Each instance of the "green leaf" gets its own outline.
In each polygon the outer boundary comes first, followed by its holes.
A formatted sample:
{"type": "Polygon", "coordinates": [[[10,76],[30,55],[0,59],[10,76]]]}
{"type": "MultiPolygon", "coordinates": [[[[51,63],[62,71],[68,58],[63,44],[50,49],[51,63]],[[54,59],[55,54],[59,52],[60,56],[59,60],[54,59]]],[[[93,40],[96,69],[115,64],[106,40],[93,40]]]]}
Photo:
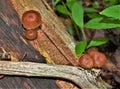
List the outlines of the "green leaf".
{"type": "Polygon", "coordinates": [[[66,8],[62,5],[58,5],[54,8],[59,12],[63,14],[68,15],[69,15],[69,14],[66,8]]]}
{"type": "Polygon", "coordinates": [[[87,22],[85,25],[86,28],[95,29],[99,29],[97,30],[102,29],[116,28],[120,27],[120,24],[114,23],[108,23],[102,22],[103,18],[101,17],[97,18],[95,18],[87,22]]]}
{"type": "Polygon", "coordinates": [[[67,3],[66,4],[70,11],[72,11],[72,7],[75,2],[77,2],[77,0],[67,0],[67,3]]]}
{"type": "Polygon", "coordinates": [[[105,9],[101,12],[99,13],[103,15],[104,15],[108,17],[112,17],[116,19],[119,19],[120,21],[120,5],[115,5],[110,7],[109,7],[105,9]]]}
{"type": "Polygon", "coordinates": [[[81,28],[83,29],[84,22],[83,17],[84,12],[83,9],[82,5],[78,2],[75,2],[72,7],[72,18],[77,25],[81,28]]]}
{"type": "Polygon", "coordinates": [[[75,52],[77,56],[78,56],[82,55],[86,48],[87,44],[87,42],[85,41],[81,41],[77,43],[75,47],[75,52]]]}
{"type": "Polygon", "coordinates": [[[98,37],[94,39],[90,41],[90,42],[87,47],[88,48],[94,46],[99,46],[104,44],[108,42],[110,40],[107,38],[102,37],[98,37]]]}

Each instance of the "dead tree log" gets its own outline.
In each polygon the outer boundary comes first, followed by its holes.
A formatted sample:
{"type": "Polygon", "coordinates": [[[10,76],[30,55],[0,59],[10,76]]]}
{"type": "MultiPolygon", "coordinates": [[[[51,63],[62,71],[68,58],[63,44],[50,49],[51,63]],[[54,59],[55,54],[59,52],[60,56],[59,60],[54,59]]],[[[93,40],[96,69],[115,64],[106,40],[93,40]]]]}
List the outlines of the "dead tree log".
{"type": "MultiPolygon", "coordinates": [[[[22,60],[23,55],[26,54],[25,58],[28,59],[30,60],[28,61],[32,61],[35,62],[37,60],[39,62],[45,62],[44,58],[39,52],[35,50],[33,46],[29,43],[30,42],[26,40],[26,42],[25,44],[24,39],[23,40],[24,36],[22,30],[23,28],[18,16],[9,0],[7,1],[1,0],[0,3],[0,52],[9,52],[11,54],[13,62],[14,61],[20,61],[21,58],[22,60]],[[35,58],[36,60],[34,60],[35,58]]],[[[28,60],[23,60],[26,61],[28,60]]]]}
{"type": "Polygon", "coordinates": [[[72,81],[77,84],[80,88],[85,89],[107,89],[107,88],[104,82],[102,81],[97,81],[96,76],[91,73],[91,71],[85,70],[79,67],[75,67],[62,65],[51,65],[38,63],[24,62],[11,62],[1,61],[0,64],[0,74],[12,75],[29,76],[46,77],[55,77],[68,79],[72,81]]]}
{"type": "Polygon", "coordinates": [[[29,42],[33,45],[33,47],[37,50],[44,56],[46,57],[46,60],[51,60],[55,62],[57,64],[65,64],[74,65],[78,65],[77,61],[77,57],[74,54],[74,47],[75,45],[72,39],[68,33],[66,31],[64,26],[46,2],[45,0],[14,0],[10,0],[13,5],[13,6],[18,14],[21,21],[22,16],[25,11],[31,10],[35,10],[39,12],[42,17],[43,24],[41,28],[38,32],[38,38],[34,41],[29,42]]]}
{"type": "MultiPolygon", "coordinates": [[[[45,58],[43,55],[41,55],[39,51],[35,50],[35,48],[31,45],[29,41],[24,39],[23,30],[23,28],[19,18],[18,15],[10,2],[10,0],[4,1],[6,0],[0,0],[0,53],[10,53],[10,54],[12,57],[12,61],[21,61],[22,58],[24,62],[25,61],[38,62],[42,62],[46,63],[45,58]]],[[[13,89],[17,87],[17,88],[26,89],[24,88],[38,89],[38,86],[39,86],[40,89],[44,89],[48,88],[49,87],[50,89],[59,89],[54,80],[42,79],[38,79],[30,78],[27,82],[28,78],[15,77],[15,76],[11,78],[11,77],[6,76],[5,78],[1,79],[0,80],[0,88],[3,89],[13,89]],[[39,85],[35,84],[35,82],[39,83],[39,85]],[[42,85],[45,85],[47,86],[43,86],[42,85]],[[16,81],[18,81],[17,82],[13,82],[16,81]],[[18,83],[20,82],[21,80],[21,83],[18,83]],[[41,88],[40,87],[42,86],[43,87],[41,88]],[[41,84],[40,82],[42,82],[41,84]],[[30,87],[29,85],[30,83],[30,87]],[[51,85],[51,88],[50,87],[51,85]]]]}

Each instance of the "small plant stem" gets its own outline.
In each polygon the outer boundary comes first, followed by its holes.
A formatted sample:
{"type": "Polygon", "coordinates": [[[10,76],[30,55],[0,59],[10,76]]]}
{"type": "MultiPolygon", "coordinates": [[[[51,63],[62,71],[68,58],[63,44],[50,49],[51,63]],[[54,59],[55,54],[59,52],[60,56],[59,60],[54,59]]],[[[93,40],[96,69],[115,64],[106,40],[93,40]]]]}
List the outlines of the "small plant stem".
{"type": "Polygon", "coordinates": [[[62,2],[63,6],[65,7],[69,16],[71,16],[70,12],[68,11],[67,7],[63,1],[62,2]]]}
{"type": "MultiPolygon", "coordinates": [[[[76,25],[73,20],[74,29],[75,27],[76,34],[78,38],[78,40],[81,40],[80,35],[80,34],[76,25]]],[[[72,21],[72,17],[71,14],[68,10],[67,7],[63,1],[62,2],[63,6],[65,7],[69,15],[69,16],[71,19],[72,21]]]]}
{"type": "MultiPolygon", "coordinates": [[[[84,29],[82,27],[81,30],[84,40],[87,41],[84,29]]],[[[79,28],[80,28],[80,27],[79,26],[79,28]]]]}
{"type": "Polygon", "coordinates": [[[81,40],[80,35],[80,34],[77,27],[75,23],[73,22],[76,33],[76,34],[78,38],[78,40],[81,40]]]}
{"type": "MultiPolygon", "coordinates": [[[[73,22],[76,32],[76,36],[77,34],[79,41],[81,39],[80,36],[78,29],[75,23],[73,22]]],[[[85,41],[87,40],[86,37],[85,33],[83,28],[79,27],[81,29],[83,37],[85,41]]],[[[70,18],[72,19],[71,15],[67,8],[67,7],[63,1],[62,2],[63,6],[65,7],[68,13],[70,18]]]]}

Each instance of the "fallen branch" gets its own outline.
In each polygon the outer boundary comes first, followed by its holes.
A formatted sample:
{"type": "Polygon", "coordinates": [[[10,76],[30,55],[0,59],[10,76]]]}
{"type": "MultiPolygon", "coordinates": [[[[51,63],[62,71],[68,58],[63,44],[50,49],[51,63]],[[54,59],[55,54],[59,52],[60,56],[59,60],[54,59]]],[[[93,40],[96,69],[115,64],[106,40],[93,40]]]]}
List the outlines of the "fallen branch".
{"type": "Polygon", "coordinates": [[[77,84],[77,85],[83,89],[107,89],[106,84],[103,82],[96,81],[96,77],[94,73],[91,73],[91,71],[85,70],[83,70],[83,69],[79,67],[75,67],[62,65],[52,65],[39,63],[25,62],[14,62],[4,61],[0,61],[0,74],[11,75],[27,76],[31,76],[46,77],[55,77],[67,79],[72,81],[77,84]]]}

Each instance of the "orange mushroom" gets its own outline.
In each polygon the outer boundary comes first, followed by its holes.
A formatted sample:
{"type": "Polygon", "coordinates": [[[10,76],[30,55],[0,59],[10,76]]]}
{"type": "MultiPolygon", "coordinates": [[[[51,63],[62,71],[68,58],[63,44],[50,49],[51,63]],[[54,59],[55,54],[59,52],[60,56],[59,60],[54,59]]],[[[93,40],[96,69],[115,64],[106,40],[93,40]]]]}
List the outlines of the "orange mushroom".
{"type": "Polygon", "coordinates": [[[25,37],[29,40],[33,40],[37,38],[38,34],[37,36],[37,30],[25,30],[24,33],[25,37]]]}
{"type": "Polygon", "coordinates": [[[25,29],[30,30],[30,29],[34,29],[38,27],[42,24],[40,13],[34,10],[31,10],[24,12],[22,18],[22,23],[25,29]]]}
{"type": "Polygon", "coordinates": [[[89,52],[90,57],[93,58],[94,62],[94,67],[99,68],[100,68],[104,66],[107,60],[106,56],[102,53],[100,52],[94,51],[90,51],[92,52],[89,52]]]}
{"type": "Polygon", "coordinates": [[[98,52],[99,51],[97,47],[92,47],[88,49],[87,48],[87,52],[88,54],[93,51],[95,52],[96,50],[98,52]]]}
{"type": "Polygon", "coordinates": [[[87,54],[82,55],[79,59],[79,65],[84,68],[86,69],[90,69],[94,67],[94,64],[93,59],[87,54]]]}

